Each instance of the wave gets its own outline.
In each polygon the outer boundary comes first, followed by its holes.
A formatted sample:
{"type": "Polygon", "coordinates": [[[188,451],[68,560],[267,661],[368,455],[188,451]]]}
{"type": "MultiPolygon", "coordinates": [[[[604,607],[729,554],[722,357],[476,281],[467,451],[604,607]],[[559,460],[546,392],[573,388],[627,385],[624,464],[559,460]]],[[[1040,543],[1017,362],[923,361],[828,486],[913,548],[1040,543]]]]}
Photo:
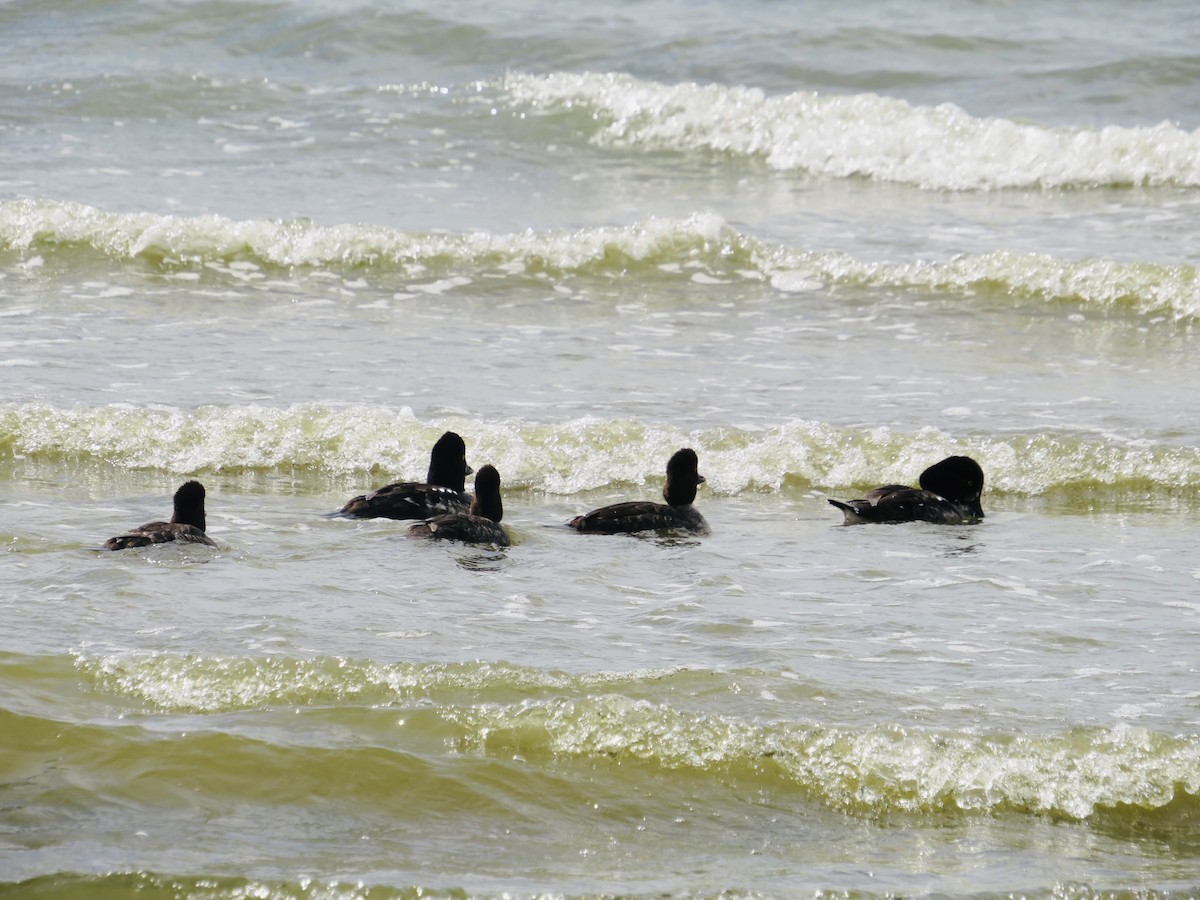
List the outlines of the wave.
{"type": "MultiPolygon", "coordinates": [[[[600,897],[643,898],[658,900],[668,895],[727,900],[762,900],[769,897],[808,894],[868,900],[894,898],[895,891],[844,890],[835,888],[801,891],[793,885],[787,891],[769,892],[739,886],[720,888],[708,884],[704,890],[667,892],[657,885],[642,890],[632,889],[623,883],[619,892],[573,891],[548,892],[533,884],[525,891],[493,888],[432,886],[415,883],[404,887],[375,883],[354,882],[301,876],[294,878],[250,878],[220,874],[192,875],[165,875],[157,872],[133,871],[89,874],[66,872],[36,877],[19,882],[0,882],[0,894],[12,893],[28,900],[73,900],[81,896],[114,897],[134,896],[148,900],[178,900],[185,897],[200,900],[240,900],[247,898],[269,898],[273,900],[457,900],[518,896],[568,898],[600,897]]],[[[1023,889],[1021,896],[1043,896],[1057,900],[1169,900],[1173,897],[1193,897],[1194,893],[1141,887],[1137,889],[1098,887],[1086,882],[1058,882],[1035,894],[1023,889]]],[[[980,891],[965,892],[959,889],[957,897],[1010,899],[1014,892],[980,891]]]]}
{"type": "Polygon", "coordinates": [[[1086,819],[1098,810],[1122,807],[1155,810],[1180,800],[1190,811],[1200,811],[1200,739],[1168,736],[1141,729],[1077,729],[1050,735],[998,735],[933,732],[891,725],[862,728],[748,722],[724,716],[685,712],[650,701],[609,695],[522,703],[520,707],[492,705],[448,712],[464,730],[462,749],[504,757],[517,753],[530,760],[539,756],[603,758],[647,763],[666,770],[691,770],[724,777],[750,776],[787,783],[836,811],[871,814],[1021,811],[1086,819]]]}
{"type": "MultiPolygon", "coordinates": [[[[317,771],[310,757],[338,752],[372,756],[375,766],[411,778],[419,745],[448,746],[463,759],[521,759],[540,768],[571,759],[650,771],[699,774],[716,780],[749,779],[798,793],[835,811],[873,815],[1020,812],[1088,819],[1098,814],[1110,819],[1183,808],[1184,818],[1200,813],[1200,737],[1168,735],[1130,726],[1076,728],[1045,734],[934,730],[886,724],[853,727],[756,719],[685,707],[689,693],[705,694],[714,681],[740,679],[740,675],[669,670],[581,676],[543,672],[505,664],[387,664],[340,659],[284,660],[157,655],[145,657],[79,655],[76,667],[97,689],[144,702],[165,713],[219,714],[234,711],[316,707],[326,726],[311,732],[313,745],[264,746],[266,730],[251,738],[197,728],[176,739],[148,725],[105,729],[96,724],[73,729],[70,743],[151,741],[160,753],[203,757],[217,746],[235,771],[238,756],[276,756],[279,767],[317,771]],[[378,727],[394,728],[396,709],[404,709],[407,750],[388,750],[378,727]],[[319,738],[358,731],[360,739],[342,747],[343,738],[319,738]]],[[[5,712],[6,724],[36,747],[43,736],[62,731],[61,723],[5,712]]]]}
{"type": "MultiPolygon", "coordinates": [[[[272,900],[419,900],[460,900],[518,895],[511,892],[502,893],[419,883],[402,886],[299,875],[293,878],[251,878],[217,872],[209,874],[168,875],[146,871],[89,873],[63,872],[39,876],[18,882],[0,881],[0,896],[16,896],[29,900],[74,900],[80,897],[122,898],[137,897],[146,900],[246,900],[250,898],[268,898],[272,900]]],[[[719,897],[731,899],[760,897],[757,893],[734,890],[721,892],[719,897]]],[[[1081,895],[1078,900],[1094,900],[1094,894],[1081,895]]]]}
{"type": "Polygon", "coordinates": [[[564,231],[451,234],[408,232],[377,226],[350,224],[323,226],[303,220],[232,220],[217,216],[183,217],[145,213],[115,213],[76,203],[23,200],[0,202],[0,251],[23,255],[25,268],[43,265],[46,257],[91,256],[124,262],[135,261],[173,272],[183,269],[251,285],[257,280],[271,286],[262,269],[282,268],[316,273],[329,268],[370,269],[374,274],[421,282],[421,290],[445,291],[468,286],[484,275],[514,280],[586,276],[601,277],[709,278],[765,282],[784,294],[841,286],[1011,298],[1015,302],[1068,303],[1190,320],[1200,318],[1200,275],[1196,266],[1090,259],[1072,261],[1034,253],[995,252],[960,256],[946,261],[870,262],[840,252],[819,252],[772,244],[737,231],[716,213],[700,212],[681,219],[653,218],[631,225],[564,231]]]}
{"type": "Polygon", "coordinates": [[[951,102],[925,107],[876,94],[824,95],[806,91],[771,97],[756,88],[690,84],[664,85],[614,73],[557,73],[546,75],[510,74],[502,84],[512,104],[553,113],[583,113],[592,119],[596,142],[609,146],[649,151],[706,152],[759,159],[774,170],[803,172],[826,178],[865,178],[934,190],[963,191],[1020,188],[1172,186],[1200,186],[1200,130],[1190,132],[1166,122],[1150,127],[1051,127],[999,118],[975,118],[951,102]]]}
{"type": "Polygon", "coordinates": [[[155,710],[170,712],[213,713],[279,707],[350,704],[383,705],[432,701],[450,705],[477,702],[510,703],[567,692],[614,691],[628,692],[669,690],[683,693],[712,691],[714,681],[724,685],[727,677],[675,667],[577,675],[498,662],[418,663],[323,657],[301,659],[284,657],[268,658],[153,655],[95,655],[80,653],[74,658],[74,667],[97,689],[147,703],[155,710]]]}
{"type": "Polygon", "coordinates": [[[606,769],[623,784],[670,775],[694,786],[694,779],[757,784],[761,789],[789,793],[836,812],[870,817],[990,815],[1011,812],[1127,826],[1173,818],[1185,823],[1200,812],[1200,740],[1132,728],[1080,729],[1039,736],[935,732],[892,726],[858,728],[755,722],[674,709],[669,706],[610,694],[498,705],[378,710],[356,714],[327,712],[311,724],[315,741],[322,732],[340,734],[343,746],[320,746],[268,728],[255,737],[208,729],[192,720],[187,731],[158,734],[135,726],[65,728],[62,723],[0,713],[0,723],[34,751],[57,739],[64,763],[94,769],[90,781],[118,799],[171,794],[180,788],[172,772],[187,772],[189,789],[249,800],[256,789],[265,803],[280,793],[329,797],[370,807],[429,777],[429,758],[435,746],[447,746],[456,771],[439,777],[445,802],[490,808],[487,761],[521,759],[524,771],[555,771],[559,764],[575,761],[606,769]],[[141,760],[144,775],[131,785],[120,761],[134,755],[141,760]],[[395,746],[396,713],[402,712],[403,747],[427,746],[421,753],[395,746]],[[251,787],[237,772],[272,772],[251,787]]]}
{"type": "Polygon", "coordinates": [[[394,888],[383,885],[366,886],[361,882],[343,882],[303,877],[296,879],[253,879],[223,874],[174,876],[142,871],[90,873],[65,872],[43,875],[20,881],[0,881],[0,896],[9,895],[35,900],[73,900],[80,897],[139,897],[148,900],[191,898],[198,900],[244,900],[248,898],[270,898],[276,900],[408,900],[412,898],[453,898],[461,900],[469,895],[460,890],[432,888],[416,885],[406,888],[394,888]]]}
{"type": "Polygon", "coordinates": [[[429,448],[445,429],[459,431],[468,442],[468,459],[487,459],[503,472],[507,490],[567,495],[622,486],[660,483],[664,460],[681,445],[698,450],[709,491],[724,496],[814,489],[846,490],[887,481],[909,481],[931,461],[958,452],[978,458],[988,475],[988,491],[1027,496],[1096,491],[1182,495],[1200,493],[1200,448],[1098,434],[1040,434],[977,437],[958,436],[936,429],[847,428],[798,418],[764,429],[725,427],[689,431],[634,419],[578,418],[550,424],[512,419],[485,421],[454,417],[432,421],[419,420],[409,408],[304,404],[288,406],[203,406],[193,410],[125,405],[61,407],[43,403],[0,403],[0,460],[162,471],[177,474],[268,472],[377,479],[419,477],[427,469],[429,448]]]}

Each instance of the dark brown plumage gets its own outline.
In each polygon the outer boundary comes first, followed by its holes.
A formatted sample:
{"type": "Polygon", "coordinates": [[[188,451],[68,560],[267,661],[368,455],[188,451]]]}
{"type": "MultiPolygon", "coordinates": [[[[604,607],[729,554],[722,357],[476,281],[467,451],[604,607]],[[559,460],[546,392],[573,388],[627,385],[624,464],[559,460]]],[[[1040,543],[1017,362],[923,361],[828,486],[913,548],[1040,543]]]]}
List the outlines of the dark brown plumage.
{"type": "Polygon", "coordinates": [[[185,483],[175,492],[173,500],[173,515],[169,522],[156,521],[147,523],[106,541],[103,548],[110,550],[119,550],[170,542],[198,543],[217,546],[205,533],[206,523],[204,502],[205,490],[201,483],[193,480],[185,483]]]}
{"type": "Polygon", "coordinates": [[[844,502],[831,499],[827,502],[844,512],[846,524],[924,521],[939,524],[964,524],[984,518],[980,500],[985,478],[982,469],[972,458],[964,456],[950,456],[926,469],[921,475],[918,488],[894,484],[885,485],[872,490],[859,499],[844,502]]]}
{"type": "Polygon", "coordinates": [[[438,514],[469,513],[471,498],[465,492],[465,477],[473,472],[465,458],[465,442],[457,433],[446,431],[431,449],[430,464],[426,482],[403,482],[390,484],[351,499],[335,515],[352,518],[424,519],[438,514]]]}
{"type": "Polygon", "coordinates": [[[507,531],[500,523],[503,516],[503,506],[500,491],[500,478],[497,470],[492,465],[484,465],[475,478],[475,495],[467,514],[445,514],[429,518],[410,527],[408,535],[433,539],[490,544],[497,546],[510,546],[510,541],[507,531]]]}
{"type": "Polygon", "coordinates": [[[615,534],[652,530],[681,529],[698,534],[708,534],[711,530],[702,515],[692,505],[696,497],[698,485],[706,481],[698,472],[698,457],[692,449],[685,448],[676,452],[668,462],[666,481],[663,492],[666,505],[647,501],[632,501],[606,506],[576,517],[568,522],[569,526],[581,532],[615,534]]]}

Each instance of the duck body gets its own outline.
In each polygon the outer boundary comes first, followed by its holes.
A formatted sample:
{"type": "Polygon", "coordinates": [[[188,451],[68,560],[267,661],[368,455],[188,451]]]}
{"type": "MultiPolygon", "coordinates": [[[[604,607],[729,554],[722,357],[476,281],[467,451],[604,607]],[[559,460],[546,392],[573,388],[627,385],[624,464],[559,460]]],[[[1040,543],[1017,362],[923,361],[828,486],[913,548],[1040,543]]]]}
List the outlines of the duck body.
{"type": "Polygon", "coordinates": [[[144,524],[107,540],[103,547],[108,550],[120,550],[172,542],[203,544],[216,547],[215,543],[205,534],[206,522],[204,506],[205,490],[199,481],[188,481],[175,492],[173,499],[174,510],[170,522],[155,521],[144,524]]]}
{"type": "Polygon", "coordinates": [[[366,494],[354,497],[333,515],[349,518],[387,518],[399,520],[423,519],[444,514],[468,514],[472,499],[465,491],[465,477],[473,472],[466,462],[464,441],[458,434],[448,431],[441,436],[432,449],[429,468],[426,482],[399,482],[383,486],[366,494]]]}
{"type": "Polygon", "coordinates": [[[630,501],[599,508],[570,520],[569,526],[583,533],[632,533],[651,530],[681,529],[698,534],[710,534],[710,528],[701,513],[693,505],[675,506],[647,501],[630,501]]]}
{"type": "Polygon", "coordinates": [[[477,473],[475,483],[475,495],[466,512],[445,513],[427,518],[423,521],[410,527],[408,535],[437,540],[452,540],[466,543],[487,544],[502,547],[510,546],[510,539],[506,529],[500,522],[503,517],[503,506],[500,491],[500,477],[494,466],[484,465],[477,473]]]}
{"type": "Polygon", "coordinates": [[[422,537],[438,540],[448,540],[476,544],[490,544],[500,547],[510,546],[510,538],[504,526],[484,516],[465,514],[449,514],[429,518],[410,527],[409,534],[415,537],[422,537]]]}
{"type": "Polygon", "coordinates": [[[829,499],[829,503],[844,513],[844,524],[919,522],[954,525],[972,523],[985,517],[980,500],[984,479],[983,471],[975,461],[966,456],[951,456],[925,470],[920,477],[920,487],[890,484],[875,488],[859,499],[844,501],[829,499]]]}
{"type": "Polygon", "coordinates": [[[125,533],[108,539],[103,546],[108,550],[120,550],[171,542],[194,543],[217,546],[202,530],[190,525],[157,521],[144,524],[125,533]]]}
{"type": "Polygon", "coordinates": [[[663,490],[664,504],[648,501],[630,501],[602,507],[571,519],[567,525],[582,533],[634,533],[642,531],[680,529],[696,534],[709,534],[711,530],[703,516],[693,505],[699,485],[706,481],[698,471],[697,454],[691,448],[683,448],[675,453],[668,462],[666,482],[663,490]]]}
{"type": "Polygon", "coordinates": [[[423,519],[442,514],[466,514],[470,510],[471,497],[463,491],[428,483],[412,482],[398,482],[381,487],[367,494],[354,497],[339,511],[339,515],[349,518],[388,518],[398,520],[423,519]]]}
{"type": "Polygon", "coordinates": [[[961,524],[982,518],[982,513],[974,514],[967,506],[950,501],[933,492],[901,485],[887,485],[868,492],[863,498],[849,501],[828,500],[830,504],[841,510],[845,516],[844,524],[891,523],[921,521],[939,524],[961,524]]]}

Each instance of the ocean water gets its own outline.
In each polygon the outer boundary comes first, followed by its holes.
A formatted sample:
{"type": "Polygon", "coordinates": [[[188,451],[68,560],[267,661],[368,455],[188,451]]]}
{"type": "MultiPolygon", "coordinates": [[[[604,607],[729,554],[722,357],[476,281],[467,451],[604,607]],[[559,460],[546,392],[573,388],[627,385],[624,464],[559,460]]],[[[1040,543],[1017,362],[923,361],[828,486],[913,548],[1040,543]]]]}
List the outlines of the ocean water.
{"type": "Polygon", "coordinates": [[[202,898],[501,897],[1197,897],[1200,886],[1200,7],[1178,0],[801,3],[634,0],[598,7],[536,3],[61,2],[0,3],[0,767],[0,896],[202,898]],[[403,523],[325,518],[354,493],[424,474],[432,441],[449,428],[464,435],[470,464],[500,469],[510,549],[412,542],[403,523]],[[971,526],[845,526],[827,500],[903,480],[951,452],[973,455],[986,469],[985,519],[971,526]],[[709,537],[575,535],[563,522],[599,504],[658,496],[668,456],[685,445],[699,452],[709,537]],[[98,553],[106,537],[168,513],[173,489],[193,476],[207,485],[209,533],[219,545],[98,553]]]}

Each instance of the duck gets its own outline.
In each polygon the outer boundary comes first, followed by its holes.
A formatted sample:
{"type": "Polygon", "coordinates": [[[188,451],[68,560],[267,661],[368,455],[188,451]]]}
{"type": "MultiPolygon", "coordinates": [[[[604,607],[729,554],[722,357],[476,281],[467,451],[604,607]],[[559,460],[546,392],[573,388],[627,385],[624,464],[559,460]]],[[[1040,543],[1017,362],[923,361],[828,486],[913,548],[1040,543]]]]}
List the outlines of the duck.
{"type": "Polygon", "coordinates": [[[639,531],[678,529],[697,534],[710,534],[710,528],[702,515],[693,505],[699,485],[705,483],[705,478],[698,471],[698,456],[692,448],[682,448],[672,455],[666,466],[666,480],[663,490],[664,504],[648,501],[630,501],[602,507],[575,517],[568,522],[568,526],[582,533],[634,533],[639,531]]]}
{"type": "Polygon", "coordinates": [[[909,522],[916,521],[954,525],[975,522],[985,518],[980,499],[984,483],[984,472],[975,460],[966,456],[950,456],[929,467],[920,475],[919,488],[895,484],[889,484],[873,489],[860,499],[844,501],[829,499],[829,503],[845,513],[844,524],[909,522]]]}
{"type": "Polygon", "coordinates": [[[472,499],[465,491],[465,478],[474,471],[467,463],[465,443],[457,433],[448,430],[437,440],[431,451],[429,468],[426,482],[404,482],[392,483],[351,499],[342,508],[331,515],[347,518],[388,518],[397,520],[424,519],[441,514],[469,514],[472,499]]]}
{"type": "Polygon", "coordinates": [[[467,513],[450,513],[434,516],[411,526],[408,532],[409,536],[441,540],[453,540],[467,543],[490,544],[499,547],[510,547],[510,539],[506,529],[501,523],[503,516],[503,506],[500,491],[501,480],[496,468],[489,464],[481,467],[475,478],[475,494],[467,513]]]}
{"type": "Polygon", "coordinates": [[[113,551],[171,542],[206,544],[215,547],[214,541],[207,536],[204,500],[206,493],[202,483],[191,479],[177,489],[173,497],[173,514],[170,522],[152,521],[111,538],[105,542],[104,549],[113,551]]]}

